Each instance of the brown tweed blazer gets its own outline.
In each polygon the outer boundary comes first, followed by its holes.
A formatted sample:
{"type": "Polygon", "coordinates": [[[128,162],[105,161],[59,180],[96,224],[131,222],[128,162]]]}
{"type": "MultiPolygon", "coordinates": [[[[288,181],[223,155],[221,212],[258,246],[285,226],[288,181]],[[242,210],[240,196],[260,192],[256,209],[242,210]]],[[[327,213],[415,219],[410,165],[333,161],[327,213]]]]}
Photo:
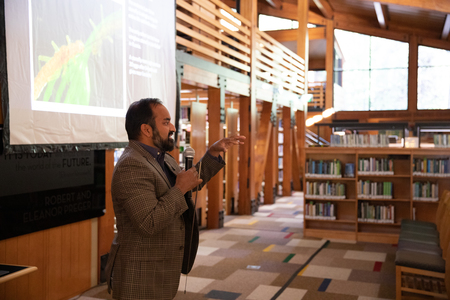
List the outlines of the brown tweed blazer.
{"type": "MultiPolygon", "coordinates": [[[[173,299],[177,293],[184,252],[185,236],[185,225],[182,215],[188,208],[184,195],[178,188],[172,188],[164,172],[153,156],[144,149],[135,141],[131,140],[115,166],[112,182],[112,195],[118,233],[112,244],[106,267],[106,275],[108,286],[113,292],[113,298],[122,300],[151,299],[173,299]],[[111,284],[111,275],[114,276],[111,284]]],[[[206,154],[202,159],[202,186],[212,178],[224,165],[206,154]]],[[[179,173],[181,169],[173,157],[167,154],[165,158],[166,165],[175,175],[179,173]]]]}

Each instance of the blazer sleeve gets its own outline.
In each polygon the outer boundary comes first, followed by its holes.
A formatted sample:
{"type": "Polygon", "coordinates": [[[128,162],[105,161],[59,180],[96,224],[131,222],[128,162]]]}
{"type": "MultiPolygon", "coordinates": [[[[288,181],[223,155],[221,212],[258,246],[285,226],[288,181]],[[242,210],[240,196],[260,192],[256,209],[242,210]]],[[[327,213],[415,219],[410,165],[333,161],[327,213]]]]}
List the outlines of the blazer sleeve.
{"type": "Polygon", "coordinates": [[[165,181],[151,165],[146,161],[133,158],[129,158],[121,162],[120,166],[115,170],[112,186],[115,200],[122,206],[134,227],[141,236],[148,237],[157,233],[173,223],[174,219],[179,218],[188,208],[183,193],[177,188],[170,188],[165,181]]]}
{"type": "Polygon", "coordinates": [[[212,157],[208,152],[202,157],[202,159],[196,164],[195,168],[196,166],[197,171],[200,171],[200,177],[204,181],[200,184],[199,189],[200,189],[225,166],[225,162],[224,161],[220,162],[212,157]],[[199,170],[200,164],[201,161],[201,170],[199,170]]]}

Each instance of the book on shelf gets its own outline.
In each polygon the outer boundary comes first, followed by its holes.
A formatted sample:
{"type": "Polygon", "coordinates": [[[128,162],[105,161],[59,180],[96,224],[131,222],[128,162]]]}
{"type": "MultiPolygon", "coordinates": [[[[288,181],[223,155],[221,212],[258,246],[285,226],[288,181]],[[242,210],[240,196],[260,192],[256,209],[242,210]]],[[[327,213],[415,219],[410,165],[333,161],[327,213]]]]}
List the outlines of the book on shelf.
{"type": "Polygon", "coordinates": [[[375,182],[368,180],[359,180],[357,186],[357,192],[358,198],[365,199],[392,199],[393,191],[393,182],[375,182]]]}
{"type": "Polygon", "coordinates": [[[446,177],[450,177],[450,158],[444,158],[432,159],[426,157],[422,158],[413,158],[413,176],[421,176],[446,177]]]}
{"type": "Polygon", "coordinates": [[[305,203],[305,219],[310,219],[331,220],[336,220],[335,212],[335,208],[334,204],[329,202],[323,203],[315,203],[312,201],[305,203]]]}
{"type": "Polygon", "coordinates": [[[333,147],[389,147],[389,139],[388,135],[384,134],[371,135],[363,134],[357,134],[335,135],[334,134],[330,136],[330,145],[333,147]]]}
{"type": "Polygon", "coordinates": [[[438,183],[432,183],[428,181],[426,182],[414,182],[413,185],[413,200],[416,201],[430,201],[435,202],[439,201],[439,192],[438,183]]]}
{"type": "Polygon", "coordinates": [[[450,138],[450,134],[434,134],[433,137],[434,142],[434,146],[437,148],[446,148],[450,147],[449,142],[450,138]]]}
{"type": "Polygon", "coordinates": [[[307,181],[306,184],[306,189],[305,198],[318,199],[345,199],[346,191],[345,184],[326,181],[327,182],[321,181],[315,181],[311,182],[307,181]]]}
{"type": "Polygon", "coordinates": [[[383,223],[394,223],[395,217],[395,209],[393,205],[373,205],[365,201],[361,201],[358,206],[358,222],[383,223]]]}
{"type": "Polygon", "coordinates": [[[360,158],[358,161],[358,175],[394,175],[394,171],[393,160],[390,158],[379,158],[372,157],[368,158],[360,158]]]}
{"type": "Polygon", "coordinates": [[[342,178],[342,165],[341,161],[337,159],[331,160],[315,160],[309,159],[306,161],[305,168],[306,172],[305,177],[314,177],[323,178],[327,177],[336,178],[342,178]]]}

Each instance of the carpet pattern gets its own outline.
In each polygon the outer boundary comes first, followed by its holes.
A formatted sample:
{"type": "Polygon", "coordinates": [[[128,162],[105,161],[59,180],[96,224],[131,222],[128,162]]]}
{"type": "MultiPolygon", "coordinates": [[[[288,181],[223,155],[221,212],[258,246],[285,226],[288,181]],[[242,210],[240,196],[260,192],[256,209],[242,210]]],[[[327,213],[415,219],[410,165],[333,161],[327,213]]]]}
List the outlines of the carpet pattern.
{"type": "MultiPolygon", "coordinates": [[[[236,300],[246,299],[251,300],[285,300],[300,299],[304,300],[327,299],[366,300],[395,299],[395,268],[394,264],[396,245],[303,238],[303,198],[301,192],[289,197],[278,198],[276,204],[261,206],[253,216],[226,216],[224,228],[201,231],[199,248],[194,267],[188,276],[182,275],[178,292],[174,300],[207,299],[236,300]]],[[[73,299],[86,300],[112,299],[106,291],[106,286],[100,285],[73,299]]]]}

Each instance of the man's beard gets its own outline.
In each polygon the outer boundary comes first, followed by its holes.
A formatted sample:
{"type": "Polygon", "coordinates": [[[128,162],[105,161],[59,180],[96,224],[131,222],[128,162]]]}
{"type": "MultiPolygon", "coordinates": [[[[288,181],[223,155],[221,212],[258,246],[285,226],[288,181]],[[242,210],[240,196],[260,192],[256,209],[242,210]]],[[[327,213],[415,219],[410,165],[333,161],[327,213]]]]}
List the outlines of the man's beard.
{"type": "Polygon", "coordinates": [[[162,151],[167,152],[169,152],[173,150],[174,148],[174,140],[169,138],[169,137],[172,132],[170,132],[166,139],[163,139],[160,134],[156,127],[156,125],[154,131],[153,129],[154,134],[152,139],[155,146],[162,151]]]}

